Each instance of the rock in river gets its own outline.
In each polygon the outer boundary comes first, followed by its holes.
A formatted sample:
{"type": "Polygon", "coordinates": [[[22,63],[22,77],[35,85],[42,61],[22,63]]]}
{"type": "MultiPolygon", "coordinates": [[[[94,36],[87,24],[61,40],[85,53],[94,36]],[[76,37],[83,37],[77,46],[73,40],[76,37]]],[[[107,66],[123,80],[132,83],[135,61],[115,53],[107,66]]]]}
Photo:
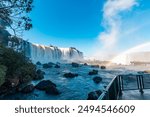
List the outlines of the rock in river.
{"type": "Polygon", "coordinates": [[[97,100],[102,93],[102,91],[101,90],[97,90],[97,91],[90,92],[88,95],[88,96],[87,100],[97,100]]]}
{"type": "Polygon", "coordinates": [[[56,84],[55,84],[49,80],[44,80],[40,82],[34,87],[37,89],[41,90],[45,90],[49,87],[52,86],[56,87],[56,84]]]}
{"type": "Polygon", "coordinates": [[[89,75],[97,75],[98,74],[98,70],[93,70],[89,72],[89,75]]]}
{"type": "Polygon", "coordinates": [[[79,67],[79,64],[74,62],[72,62],[72,67],[79,67]]]}
{"type": "Polygon", "coordinates": [[[93,81],[97,84],[101,82],[102,80],[102,78],[98,76],[97,76],[93,78],[93,81]]]}
{"type": "Polygon", "coordinates": [[[61,94],[60,93],[57,88],[53,85],[51,85],[47,87],[45,91],[46,91],[46,94],[57,95],[61,94]]]}
{"type": "Polygon", "coordinates": [[[79,75],[74,73],[68,72],[70,73],[65,73],[63,76],[67,78],[73,78],[78,76],[79,75]]]}

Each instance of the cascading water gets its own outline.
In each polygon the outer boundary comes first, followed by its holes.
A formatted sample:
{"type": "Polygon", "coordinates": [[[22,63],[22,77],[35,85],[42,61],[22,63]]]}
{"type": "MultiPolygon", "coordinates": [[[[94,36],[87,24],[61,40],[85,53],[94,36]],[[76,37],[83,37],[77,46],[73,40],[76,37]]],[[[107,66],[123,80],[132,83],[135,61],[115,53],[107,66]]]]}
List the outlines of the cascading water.
{"type": "MultiPolygon", "coordinates": [[[[79,51],[75,48],[72,47],[68,48],[59,48],[55,46],[46,46],[37,44],[33,44],[29,42],[22,40],[21,40],[19,45],[18,45],[14,47],[13,48],[18,51],[19,51],[23,50],[26,56],[31,59],[33,63],[39,62],[38,61],[42,63],[55,62],[61,62],[66,61],[70,62],[75,61],[73,62],[82,61],[83,57],[83,53],[79,51]]],[[[10,41],[8,43],[8,47],[12,47],[10,46],[14,45],[14,43],[10,41]]]]}

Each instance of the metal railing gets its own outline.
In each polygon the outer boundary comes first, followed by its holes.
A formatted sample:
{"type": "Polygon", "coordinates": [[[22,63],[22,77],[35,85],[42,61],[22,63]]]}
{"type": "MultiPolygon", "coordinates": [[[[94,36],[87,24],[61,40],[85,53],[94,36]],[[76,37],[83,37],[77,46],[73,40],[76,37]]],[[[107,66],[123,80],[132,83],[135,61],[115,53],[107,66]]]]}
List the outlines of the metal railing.
{"type": "Polygon", "coordinates": [[[137,75],[132,75],[132,74],[131,75],[120,75],[116,77],[109,84],[106,88],[103,93],[100,95],[100,97],[98,98],[98,100],[118,100],[120,96],[122,95],[122,91],[125,91],[125,90],[139,90],[141,93],[143,93],[143,89],[150,89],[150,86],[148,85],[147,86],[149,86],[149,87],[145,87],[146,84],[146,81],[148,81],[147,84],[149,84],[150,83],[150,76],[149,75],[147,79],[143,77],[143,75],[137,74],[137,75]],[[149,81],[148,80],[149,80],[149,81]]]}

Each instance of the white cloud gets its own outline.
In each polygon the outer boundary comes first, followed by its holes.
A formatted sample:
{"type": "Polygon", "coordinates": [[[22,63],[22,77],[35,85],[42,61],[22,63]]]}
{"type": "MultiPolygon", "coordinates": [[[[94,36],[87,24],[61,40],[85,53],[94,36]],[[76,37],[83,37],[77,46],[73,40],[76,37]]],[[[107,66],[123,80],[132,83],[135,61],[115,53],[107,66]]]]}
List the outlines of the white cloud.
{"type": "Polygon", "coordinates": [[[111,49],[114,46],[118,39],[119,35],[122,21],[121,22],[120,14],[121,12],[129,10],[134,6],[138,4],[136,1],[137,0],[107,0],[105,4],[104,3],[103,12],[103,23],[105,30],[105,31],[99,34],[98,38],[103,44],[103,48],[111,49]]]}
{"type": "Polygon", "coordinates": [[[131,10],[133,6],[134,6],[138,5],[137,0],[107,0],[104,5],[103,8],[103,20],[102,24],[105,30],[98,35],[98,43],[95,48],[95,53],[93,53],[93,57],[94,55],[95,59],[104,60],[108,60],[112,58],[117,52],[115,47],[118,40],[120,36],[121,30],[122,19],[121,18],[121,13],[125,11],[131,10]]]}

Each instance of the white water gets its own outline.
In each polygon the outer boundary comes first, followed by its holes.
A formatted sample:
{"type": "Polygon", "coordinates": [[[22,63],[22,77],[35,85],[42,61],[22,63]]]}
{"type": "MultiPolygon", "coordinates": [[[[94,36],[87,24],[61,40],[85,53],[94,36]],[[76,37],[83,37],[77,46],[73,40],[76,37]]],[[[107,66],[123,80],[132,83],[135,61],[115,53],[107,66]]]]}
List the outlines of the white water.
{"type": "Polygon", "coordinates": [[[53,62],[69,61],[79,61],[83,59],[83,55],[81,51],[80,53],[77,49],[73,48],[60,48],[53,46],[46,46],[35,44],[30,44],[31,52],[30,57],[34,64],[35,63],[39,61],[42,63],[53,62]]]}
{"type": "MultiPolygon", "coordinates": [[[[31,59],[33,63],[39,62],[38,61],[42,63],[55,62],[67,62],[65,61],[70,62],[75,62],[82,61],[83,57],[83,53],[79,51],[75,48],[72,47],[68,48],[59,48],[55,46],[46,46],[37,44],[33,44],[29,42],[22,40],[18,40],[20,41],[20,45],[18,46],[13,47],[14,49],[14,50],[18,51],[22,51],[22,50],[24,51],[26,56],[31,59]]],[[[16,43],[8,41],[10,42],[8,42],[8,47],[11,47],[12,45],[16,45],[14,44],[16,43]]]]}
{"type": "Polygon", "coordinates": [[[130,62],[136,61],[141,62],[150,62],[150,41],[149,43],[145,43],[132,48],[127,50],[127,51],[124,52],[117,56],[113,59],[112,58],[111,63],[113,63],[125,65],[130,65],[130,62]]]}

